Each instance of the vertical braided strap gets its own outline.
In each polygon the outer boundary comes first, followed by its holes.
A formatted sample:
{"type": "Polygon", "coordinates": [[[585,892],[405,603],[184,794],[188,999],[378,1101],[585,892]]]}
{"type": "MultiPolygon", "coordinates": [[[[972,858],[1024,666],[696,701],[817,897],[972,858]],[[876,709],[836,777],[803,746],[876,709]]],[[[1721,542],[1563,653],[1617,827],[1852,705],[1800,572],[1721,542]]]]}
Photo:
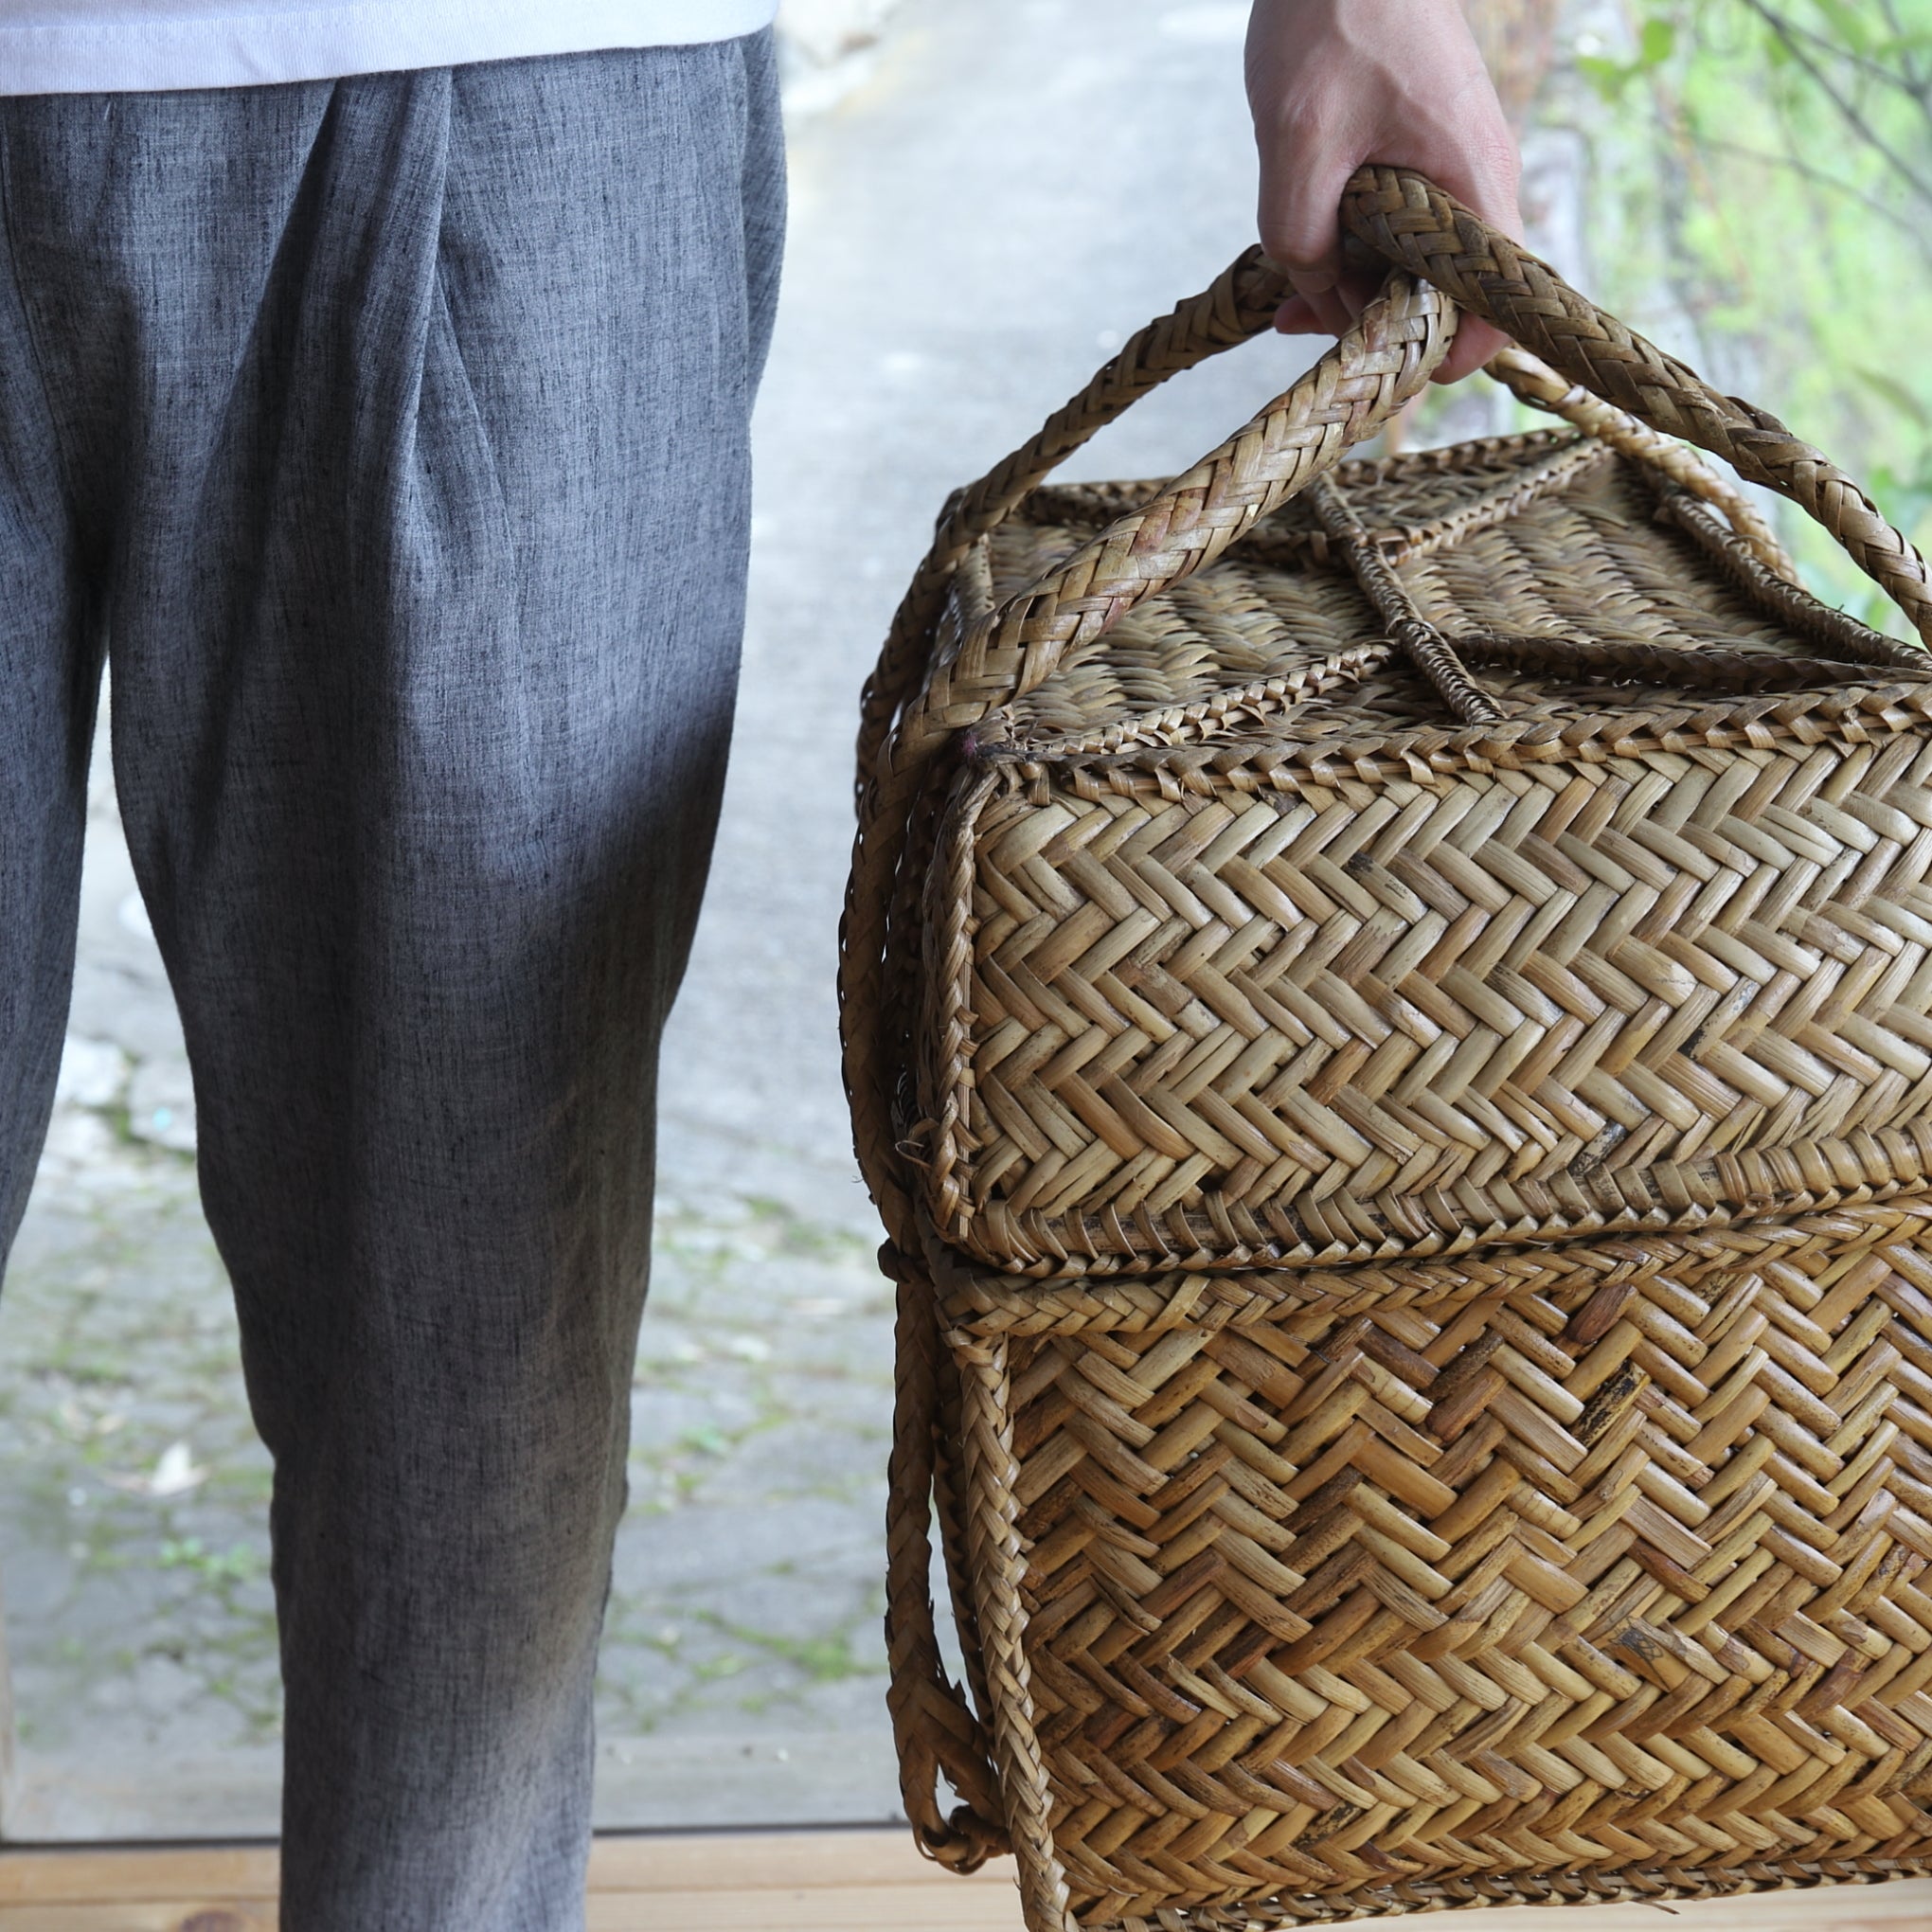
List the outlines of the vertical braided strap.
{"type": "Polygon", "coordinates": [[[1895,601],[1923,638],[1932,642],[1932,590],[1923,560],[1856,482],[1767,412],[1721,393],[1567,285],[1555,271],[1413,170],[1371,165],[1351,177],[1342,202],[1342,224],[1384,258],[1424,278],[1507,332],[1567,378],[1665,435],[1679,437],[1726,459],[1744,479],[1769,487],[1805,509],[1895,601]]]}
{"type": "Polygon", "coordinates": [[[1027,1932],[1080,1932],[1070,1908],[1068,1882],[1052,1841],[1050,1791],[1035,1726],[1019,1583],[1025,1561],[1019,1525],[1006,1336],[984,1339],[958,1334],[947,1336],[961,1370],[963,1440],[967,1477],[967,1538],[970,1567],[992,1696],[995,1755],[1018,1876],[1027,1932]]]}
{"type": "Polygon", "coordinates": [[[947,1677],[938,1648],[930,1592],[930,1515],[938,1408],[934,1292],[922,1270],[912,1259],[888,1246],[881,1262],[898,1280],[894,1434],[888,1468],[886,1638],[888,1660],[887,1700],[898,1758],[903,1800],[917,1841],[925,1854],[957,1871],[970,1871],[1010,1849],[1000,1818],[1000,1798],[988,1739],[961,1691],[947,1677]],[[941,1775],[965,1802],[947,1818],[939,1814],[937,1781],[941,1775]]]}

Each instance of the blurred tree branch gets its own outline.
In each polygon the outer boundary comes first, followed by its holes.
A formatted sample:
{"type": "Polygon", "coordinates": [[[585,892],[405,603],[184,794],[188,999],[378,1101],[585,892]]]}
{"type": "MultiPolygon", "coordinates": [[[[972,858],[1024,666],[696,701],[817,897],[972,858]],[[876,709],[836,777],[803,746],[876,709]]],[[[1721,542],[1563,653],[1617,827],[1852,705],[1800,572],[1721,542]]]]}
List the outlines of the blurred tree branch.
{"type": "Polygon", "coordinates": [[[1553,62],[1556,29],[1564,0],[1463,0],[1464,9],[1497,90],[1506,116],[1519,134],[1553,62]]]}
{"type": "Polygon", "coordinates": [[[1790,153],[1781,154],[1706,134],[1699,144],[1708,152],[1726,154],[1775,170],[1785,170],[1815,186],[1851,199],[1905,236],[1928,265],[1932,265],[1932,236],[1904,214],[1861,188],[1790,153]]]}
{"type": "Polygon", "coordinates": [[[1894,169],[1902,182],[1932,211],[1932,178],[1909,163],[1826,69],[1825,57],[1847,63],[1913,102],[1932,135],[1932,92],[1907,69],[1905,56],[1911,37],[1895,27],[1892,38],[1900,57],[1897,70],[1870,58],[1864,50],[1840,44],[1799,23],[1768,0],[1742,0],[1796,64],[1803,70],[1854,134],[1894,169]]]}
{"type": "MultiPolygon", "coordinates": [[[[1922,346],[1932,334],[1932,0],[1572,0],[1565,18],[1575,50],[1548,98],[1585,136],[1597,270],[1610,302],[1667,331],[1691,325],[1695,355],[1710,357],[1732,385],[1761,394],[1839,453],[1910,536],[1932,535],[1932,380],[1922,346]]],[[[1874,623],[1887,623],[1886,602],[1798,519],[1781,526],[1815,584],[1874,623]]]]}

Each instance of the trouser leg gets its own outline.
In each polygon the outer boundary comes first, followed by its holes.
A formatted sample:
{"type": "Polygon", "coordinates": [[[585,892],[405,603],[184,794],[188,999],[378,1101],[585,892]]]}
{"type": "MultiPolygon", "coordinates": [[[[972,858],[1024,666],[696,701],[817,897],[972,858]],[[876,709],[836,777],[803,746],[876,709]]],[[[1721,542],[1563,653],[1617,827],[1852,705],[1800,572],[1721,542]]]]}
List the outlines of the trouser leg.
{"type": "Polygon", "coordinates": [[[84,240],[122,300],[78,307],[74,379],[121,370],[127,415],[97,455],[125,464],[110,617],[116,776],[134,859],[177,992],[195,1078],[204,1202],[238,1296],[250,1402],[277,1465],[273,1523],[287,1708],[283,1925],[298,1932],[558,1932],[580,1923],[591,1778],[591,1681],[625,1469],[632,1361],[648,1265],[656,1044],[686,957],[712,838],[734,693],[747,524],[746,421],[768,318],[781,196],[768,41],[578,56],[223,94],[119,97],[101,115],[48,102],[40,120],[46,236],[84,240]]]}
{"type": "Polygon", "coordinates": [[[90,527],[76,502],[43,383],[39,352],[13,270],[5,217],[6,127],[0,122],[0,1269],[23,1218],[50,1114],[71,990],[89,757],[101,665],[98,607],[87,576],[90,527]]]}

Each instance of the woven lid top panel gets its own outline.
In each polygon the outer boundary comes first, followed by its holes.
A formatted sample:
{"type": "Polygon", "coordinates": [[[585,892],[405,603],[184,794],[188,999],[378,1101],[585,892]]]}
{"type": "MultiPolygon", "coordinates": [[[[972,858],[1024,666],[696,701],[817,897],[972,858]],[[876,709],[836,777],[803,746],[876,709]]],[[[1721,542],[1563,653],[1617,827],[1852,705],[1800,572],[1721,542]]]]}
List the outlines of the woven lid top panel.
{"type": "MultiPolygon", "coordinates": [[[[1384,620],[1293,506],[1193,580],[1147,601],[1067,660],[965,764],[932,867],[921,1100],[929,1217],[943,1241],[999,1269],[1049,1275],[1315,1265],[1809,1210],[1923,1183],[1932,1142],[1932,685],[1895,671],[1835,662],[1744,596],[1683,533],[1656,522],[1643,482],[1619,459],[1596,459],[1512,512],[1401,562],[1403,587],[1451,638],[1505,640],[1474,673],[1501,705],[1503,724],[1463,726],[1387,641],[1384,620]],[[1641,682],[1611,656],[1558,676],[1534,670],[1536,639],[1633,651],[1641,682]]],[[[993,549],[995,590],[1017,589],[1131,499],[1134,485],[1044,492],[993,549]]],[[[1495,486],[1416,458],[1341,471],[1365,517],[1394,531],[1495,486]]],[[[1547,459],[1558,438],[1505,445],[1493,463],[1547,459]]]]}
{"type": "MultiPolygon", "coordinates": [[[[1064,754],[1265,730],[1291,739],[1442,726],[1441,702],[1411,674],[1374,675],[1390,659],[1386,624],[1326,541],[1307,501],[1294,500],[1204,571],[1129,612],[1095,641],[1070,651],[1051,678],[1011,708],[1014,746],[1064,754]]],[[[1684,534],[1655,520],[1655,499],[1636,466],[1563,430],[1458,449],[1341,467],[1336,479],[1372,524],[1395,538],[1480,507],[1512,485],[1556,468],[1557,482],[1499,518],[1403,563],[1403,583],[1426,617],[1453,637],[1483,635],[1748,656],[1816,658],[1816,646],[1794,637],[1720,577],[1684,534]]],[[[1157,485],[1106,484],[1042,490],[990,542],[994,596],[1013,595],[1157,485]]],[[[1601,685],[1522,681],[1486,666],[1477,674],[1513,710],[1572,719],[1606,708],[1601,685]]],[[[1647,697],[1681,706],[1694,669],[1673,670],[1673,682],[1647,697]]],[[[1737,688],[1737,666],[1709,668],[1708,689],[1737,688]]]]}

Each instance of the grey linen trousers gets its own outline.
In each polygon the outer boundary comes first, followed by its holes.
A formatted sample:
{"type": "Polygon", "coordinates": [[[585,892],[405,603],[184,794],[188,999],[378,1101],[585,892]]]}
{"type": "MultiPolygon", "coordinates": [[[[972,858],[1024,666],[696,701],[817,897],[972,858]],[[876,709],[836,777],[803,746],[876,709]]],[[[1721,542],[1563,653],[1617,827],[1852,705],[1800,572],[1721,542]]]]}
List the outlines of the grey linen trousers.
{"type": "Polygon", "coordinates": [[[49,1113],[73,964],[87,760],[104,653],[111,665],[114,768],[134,864],[180,1005],[195,1076],[202,1195],[239,1302],[249,1400],[276,1464],[272,1527],[287,1708],[283,1926],[291,1932],[563,1932],[581,1925],[592,1776],[592,1675],[625,1478],[632,1365],[648,1269],[658,1030],[683,973],[713,835],[735,689],[748,521],[747,420],[775,295],[784,191],[769,35],[705,46],[604,52],[237,90],[0,99],[0,1253],[16,1231],[49,1113]]]}

